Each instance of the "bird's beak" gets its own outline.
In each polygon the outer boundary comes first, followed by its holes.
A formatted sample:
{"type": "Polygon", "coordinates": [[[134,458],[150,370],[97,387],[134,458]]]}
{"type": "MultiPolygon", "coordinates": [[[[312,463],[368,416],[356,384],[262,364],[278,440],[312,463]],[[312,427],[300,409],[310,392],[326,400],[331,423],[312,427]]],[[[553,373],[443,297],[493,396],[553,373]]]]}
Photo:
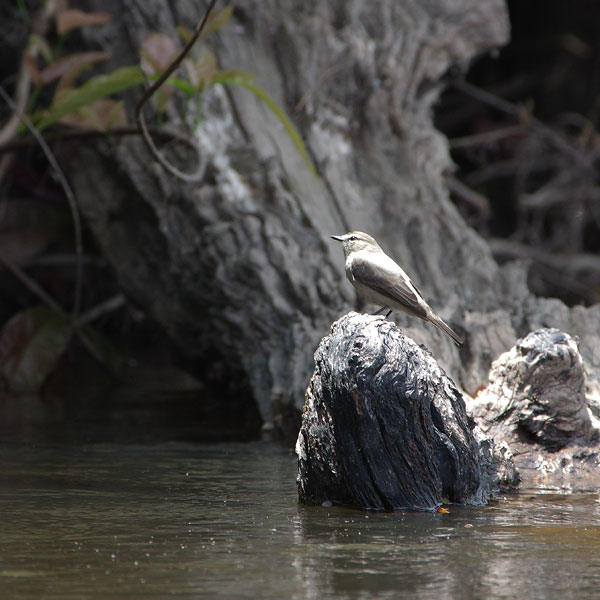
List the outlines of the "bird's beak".
{"type": "Polygon", "coordinates": [[[342,236],[338,236],[332,235],[331,238],[337,241],[342,242],[344,241],[342,236]]]}

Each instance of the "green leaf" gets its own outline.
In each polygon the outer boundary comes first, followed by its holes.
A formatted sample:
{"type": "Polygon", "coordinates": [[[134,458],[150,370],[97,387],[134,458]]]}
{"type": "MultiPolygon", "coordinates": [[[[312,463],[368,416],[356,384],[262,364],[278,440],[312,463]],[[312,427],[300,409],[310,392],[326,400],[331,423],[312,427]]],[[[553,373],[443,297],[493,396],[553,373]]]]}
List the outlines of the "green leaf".
{"type": "Polygon", "coordinates": [[[233,6],[230,5],[212,13],[207,20],[201,33],[200,37],[204,38],[215,32],[226,24],[230,18],[233,12],[233,6]]]}
{"type": "Polygon", "coordinates": [[[43,306],[24,309],[12,317],[4,326],[0,334],[0,374],[7,384],[9,389],[14,392],[38,392],[48,376],[54,369],[70,340],[72,331],[68,317],[43,306]]]}
{"type": "Polygon", "coordinates": [[[91,105],[82,107],[76,112],[61,118],[60,123],[68,125],[75,128],[92,129],[105,133],[116,127],[126,125],[126,116],[124,107],[122,102],[118,102],[110,98],[105,98],[98,101],[91,105]]]}
{"type": "Polygon", "coordinates": [[[191,30],[185,26],[179,25],[177,27],[176,25],[176,30],[183,42],[186,44],[191,40],[193,34],[191,30]]]}
{"type": "Polygon", "coordinates": [[[45,38],[37,34],[31,34],[28,39],[30,47],[37,49],[46,62],[47,63],[51,63],[53,60],[53,55],[52,50],[45,38]]]}
{"type": "MultiPolygon", "coordinates": [[[[40,131],[54,124],[63,118],[112,94],[160,78],[160,73],[146,77],[138,65],[120,68],[108,74],[94,77],[78,88],[65,89],[58,94],[53,104],[49,109],[30,115],[32,121],[40,131]]],[[[169,77],[164,84],[170,84],[188,96],[195,95],[199,91],[189,82],[179,77],[169,77]]]]}
{"type": "Polygon", "coordinates": [[[215,84],[219,83],[224,84],[230,84],[243,85],[251,83],[255,79],[255,74],[251,72],[243,70],[220,70],[215,73],[210,84],[215,84]]]}
{"type": "MultiPolygon", "coordinates": [[[[190,97],[198,93],[198,90],[188,81],[180,77],[174,76],[170,76],[165,82],[165,84],[170,84],[178,90],[182,92],[188,97],[190,97]]],[[[148,79],[153,80],[159,78],[156,76],[152,76],[148,79]]]]}
{"type": "Polygon", "coordinates": [[[187,76],[190,82],[198,91],[202,91],[212,83],[213,77],[217,70],[217,61],[215,55],[210,52],[206,52],[197,58],[193,59],[185,59],[183,62],[187,76]]]}
{"type": "MultiPolygon", "coordinates": [[[[224,79],[219,83],[228,83],[242,86],[253,93],[266,104],[283,125],[287,133],[307,167],[314,177],[318,177],[317,172],[309,156],[303,141],[299,133],[285,112],[273,99],[268,93],[258,86],[250,82],[247,77],[238,75],[243,72],[231,72],[239,74],[232,79],[224,79]]],[[[221,72],[221,75],[226,72],[221,72]]]]}
{"type": "MultiPolygon", "coordinates": [[[[64,117],[107,96],[144,83],[146,78],[138,65],[119,68],[108,74],[94,77],[78,88],[62,90],[49,109],[30,116],[33,122],[40,131],[55,123],[64,117]]],[[[250,91],[265,103],[282,124],[307,167],[314,177],[318,177],[316,170],[309,156],[301,136],[287,115],[266,91],[253,83],[254,74],[243,70],[223,70],[215,72],[211,80],[211,86],[218,83],[225,84],[238,85],[250,91]]],[[[179,77],[170,77],[166,81],[189,96],[199,92],[190,82],[179,77]]],[[[157,74],[147,79],[157,79],[161,75],[157,74]]]]}
{"type": "Polygon", "coordinates": [[[146,81],[145,76],[138,65],[119,68],[110,73],[93,77],[78,88],[62,90],[57,96],[49,109],[35,114],[30,117],[33,122],[40,131],[55,123],[65,116],[72,113],[85,106],[91,105],[97,101],[110,95],[141,84],[146,81]]]}

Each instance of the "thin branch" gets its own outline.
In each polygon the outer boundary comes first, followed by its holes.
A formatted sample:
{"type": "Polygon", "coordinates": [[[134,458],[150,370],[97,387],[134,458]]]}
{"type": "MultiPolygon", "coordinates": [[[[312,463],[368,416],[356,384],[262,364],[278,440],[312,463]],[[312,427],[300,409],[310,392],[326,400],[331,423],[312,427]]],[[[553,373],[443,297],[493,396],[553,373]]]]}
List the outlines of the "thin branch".
{"type": "MultiPolygon", "coordinates": [[[[524,159],[519,157],[495,162],[490,164],[487,164],[465,176],[465,180],[468,186],[476,187],[492,180],[501,178],[514,176],[523,170],[524,166],[524,159]]],[[[556,155],[550,156],[535,156],[527,167],[527,172],[530,173],[544,172],[552,168],[559,167],[556,155]]]]}
{"type": "Polygon", "coordinates": [[[454,176],[446,178],[446,184],[450,192],[452,192],[473,207],[479,213],[482,218],[488,218],[491,212],[490,205],[488,198],[477,192],[466,185],[454,176]]]}
{"type": "MultiPolygon", "coordinates": [[[[38,48],[36,44],[30,40],[21,55],[21,60],[14,88],[14,102],[19,110],[13,110],[11,115],[7,122],[0,129],[0,146],[11,141],[17,134],[19,125],[21,121],[20,115],[25,113],[30,98],[31,80],[31,76],[28,67],[28,60],[34,61],[38,53],[38,48]]],[[[47,2],[42,10],[37,13],[38,15],[32,24],[32,31],[38,35],[43,35],[48,27],[48,21],[54,10],[52,3],[47,2]]],[[[3,156],[0,160],[0,181],[2,181],[11,163],[11,155],[3,156]]]]}
{"type": "Polygon", "coordinates": [[[45,304],[60,315],[65,315],[65,312],[55,300],[17,265],[5,257],[0,254],[0,263],[16,277],[35,295],[45,304]]]}
{"type": "MultiPolygon", "coordinates": [[[[38,47],[31,39],[28,43],[21,56],[21,60],[15,86],[15,91],[14,102],[18,106],[18,110],[13,110],[12,114],[7,122],[0,130],[0,145],[12,139],[17,133],[19,125],[21,121],[20,115],[25,113],[30,97],[31,77],[27,64],[29,60],[35,61],[39,51],[38,47]]],[[[35,19],[32,24],[31,32],[43,37],[49,26],[49,20],[53,14],[55,9],[52,2],[45,2],[42,10],[38,11],[35,19]]]]}
{"type": "MultiPolygon", "coordinates": [[[[13,110],[12,114],[8,121],[0,130],[0,146],[14,138],[17,133],[20,121],[20,114],[24,114],[29,99],[30,83],[31,80],[25,62],[25,54],[21,60],[21,66],[17,78],[17,82],[15,88],[15,96],[14,103],[18,110],[13,110]]],[[[26,53],[30,49],[26,49],[26,53]]]]}
{"type": "Polygon", "coordinates": [[[521,259],[532,262],[535,266],[530,269],[530,273],[542,278],[542,280],[587,300],[591,303],[597,302],[597,297],[594,286],[579,281],[584,271],[592,275],[592,280],[597,280],[600,275],[600,258],[591,254],[553,254],[542,249],[510,240],[493,239],[488,242],[495,258],[510,259],[521,259]]]}
{"type": "Polygon", "coordinates": [[[556,206],[571,204],[577,191],[582,192],[588,202],[597,202],[600,198],[600,188],[594,185],[592,181],[582,177],[580,172],[575,168],[559,170],[555,176],[534,192],[522,194],[519,200],[520,208],[530,210],[546,210],[556,206]]]}
{"type": "Polygon", "coordinates": [[[523,125],[514,125],[483,132],[454,138],[449,140],[450,147],[452,150],[466,148],[477,145],[484,145],[494,143],[505,139],[522,135],[527,131],[527,127],[523,125]]]}
{"type": "Polygon", "coordinates": [[[531,115],[524,106],[511,103],[497,96],[463,80],[456,80],[452,82],[453,87],[485,104],[512,116],[522,124],[527,125],[534,131],[546,139],[549,143],[566,156],[573,162],[585,170],[595,172],[595,168],[590,157],[580,151],[549,127],[531,115]]]}
{"type": "Polygon", "coordinates": [[[45,154],[48,161],[54,170],[67,198],[72,215],[74,228],[76,261],[76,265],[74,297],[72,311],[72,320],[76,321],[80,310],[82,285],[82,256],[83,250],[81,221],[75,196],[67,180],[54,155],[41,135],[35,128],[27,116],[20,110],[0,84],[0,96],[13,111],[17,113],[24,124],[37,141],[45,154]]]}
{"type": "MultiPolygon", "coordinates": [[[[0,146],[11,140],[16,136],[20,122],[19,113],[25,112],[30,95],[30,87],[31,79],[27,68],[26,61],[28,55],[35,56],[35,48],[30,43],[23,53],[15,87],[14,101],[19,110],[13,111],[9,119],[0,129],[0,146]]],[[[4,180],[4,176],[10,166],[12,158],[10,154],[3,156],[0,160],[0,181],[4,180]]]]}
{"type": "MultiPolygon", "coordinates": [[[[48,144],[72,140],[100,138],[104,139],[111,136],[135,136],[140,135],[140,128],[132,126],[119,126],[110,129],[104,132],[96,129],[76,129],[49,131],[44,133],[44,138],[48,144]]],[[[181,132],[167,127],[164,127],[159,129],[149,128],[151,135],[168,140],[175,140],[186,144],[197,151],[197,144],[187,135],[181,132]]],[[[38,144],[37,139],[30,137],[20,137],[0,144],[0,154],[26,149],[38,144]]]]}
{"type": "Polygon", "coordinates": [[[506,259],[513,259],[517,258],[531,260],[541,265],[543,265],[553,270],[571,273],[576,273],[580,271],[590,271],[600,276],[600,256],[590,253],[568,254],[555,254],[540,248],[517,242],[513,240],[496,238],[487,240],[494,256],[500,257],[506,259]]]}
{"type": "MultiPolygon", "coordinates": [[[[71,266],[76,263],[77,258],[74,254],[66,253],[46,253],[32,257],[21,263],[28,267],[54,267],[71,266]]],[[[106,268],[107,263],[103,258],[87,255],[82,255],[82,263],[86,266],[97,268],[106,268]]]]}
{"type": "MultiPolygon", "coordinates": [[[[75,333],[93,358],[102,364],[106,363],[92,342],[82,329],[85,325],[106,313],[117,309],[124,305],[126,301],[122,294],[116,294],[116,295],[101,303],[75,319],[71,319],[70,326],[70,332],[75,333]]],[[[62,308],[55,300],[17,265],[8,259],[0,255],[0,263],[25,285],[28,289],[50,308],[60,315],[66,317],[67,313],[62,308]]]]}
{"type": "Polygon", "coordinates": [[[126,304],[126,300],[123,294],[118,293],[97,305],[92,308],[80,316],[76,323],[76,327],[80,328],[107,313],[112,312],[125,305],[126,304]]]}
{"type": "Polygon", "coordinates": [[[203,178],[205,169],[205,161],[199,148],[197,148],[198,157],[200,162],[198,170],[194,173],[190,174],[182,172],[170,163],[161,153],[155,145],[147,126],[143,114],[143,108],[146,103],[164,83],[168,78],[179,66],[199,37],[217,0],[211,0],[201,22],[197,25],[191,38],[179,54],[163,73],[146,91],[136,106],[135,112],[137,122],[147,146],[154,158],[171,174],[187,182],[195,182],[199,181],[203,178]]]}

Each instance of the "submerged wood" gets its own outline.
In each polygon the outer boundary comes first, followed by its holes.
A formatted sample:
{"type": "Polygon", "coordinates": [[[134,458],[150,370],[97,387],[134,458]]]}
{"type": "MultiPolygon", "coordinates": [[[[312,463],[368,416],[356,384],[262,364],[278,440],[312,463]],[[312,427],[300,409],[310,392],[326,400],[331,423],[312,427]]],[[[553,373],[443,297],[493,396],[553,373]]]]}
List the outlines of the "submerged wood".
{"type": "Polygon", "coordinates": [[[429,353],[403,334],[393,323],[382,318],[350,312],[332,325],[331,334],[323,339],[315,354],[315,369],[307,391],[302,424],[296,447],[299,458],[298,489],[301,502],[311,504],[333,503],[374,510],[407,509],[435,509],[445,500],[456,503],[485,504],[499,481],[489,458],[491,441],[475,434],[473,423],[468,419],[461,393],[429,353]]]}

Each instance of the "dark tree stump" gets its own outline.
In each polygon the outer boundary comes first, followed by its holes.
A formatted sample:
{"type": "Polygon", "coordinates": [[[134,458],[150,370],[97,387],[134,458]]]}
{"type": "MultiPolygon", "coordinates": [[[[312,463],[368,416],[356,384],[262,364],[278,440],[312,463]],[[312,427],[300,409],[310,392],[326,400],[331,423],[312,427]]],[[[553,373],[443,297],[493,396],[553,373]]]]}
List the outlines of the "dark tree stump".
{"type": "Polygon", "coordinates": [[[296,447],[299,459],[298,489],[301,502],[311,504],[334,503],[375,510],[406,509],[435,509],[445,500],[457,503],[482,504],[488,500],[492,486],[486,471],[482,466],[482,451],[469,421],[461,394],[430,354],[404,335],[393,323],[381,317],[349,313],[333,324],[331,334],[322,340],[315,354],[315,369],[307,391],[302,424],[296,447]]]}

